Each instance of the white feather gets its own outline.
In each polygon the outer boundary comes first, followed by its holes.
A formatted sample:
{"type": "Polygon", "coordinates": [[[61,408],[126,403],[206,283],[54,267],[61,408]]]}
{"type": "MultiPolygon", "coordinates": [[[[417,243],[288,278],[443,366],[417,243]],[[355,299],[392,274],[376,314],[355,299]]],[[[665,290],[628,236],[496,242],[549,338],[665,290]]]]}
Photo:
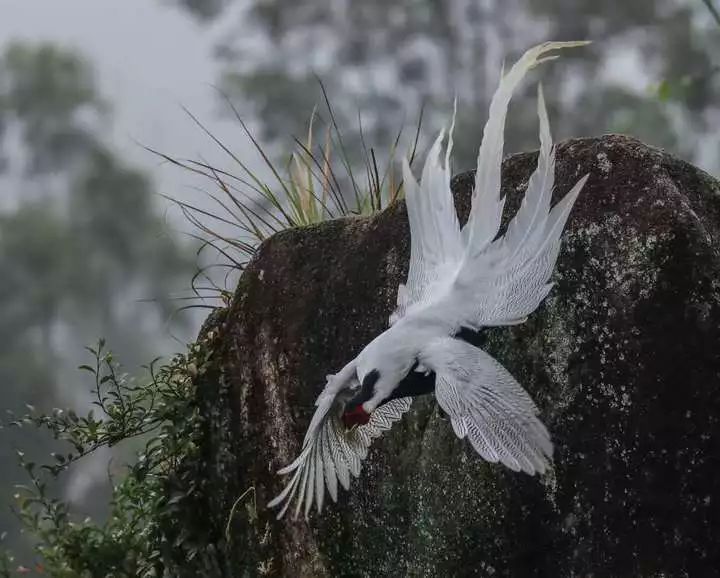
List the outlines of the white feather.
{"type": "Polygon", "coordinates": [[[358,477],[372,440],[391,428],[410,407],[410,398],[394,399],[382,405],[415,363],[417,370],[435,372],[437,401],[449,416],[456,436],[466,438],[482,458],[529,474],[546,472],[552,455],[552,443],[530,396],[497,361],[483,351],[452,337],[462,327],[474,328],[522,323],[538,306],[551,289],[550,279],[560,248],[560,238],[573,205],[588,178],[584,177],[551,209],[554,180],[555,155],[542,89],[537,90],[540,144],[537,168],[530,177],[523,201],[503,236],[497,238],[505,200],[500,197],[504,125],[511,96],[527,72],[539,63],[553,58],[548,51],[585,44],[581,42],[544,43],[527,51],[502,78],[492,100],[480,147],[470,217],[461,230],[450,188],[450,159],[455,113],[442,156],[443,130],[437,137],[428,154],[419,184],[415,179],[406,160],[403,164],[404,189],[411,235],[408,280],[398,288],[397,308],[390,317],[391,327],[370,343],[336,375],[330,375],[318,400],[298,457],[278,473],[293,475],[285,488],[267,505],[282,506],[277,518],[281,518],[295,498],[295,515],[304,509],[306,518],[315,502],[318,512],[322,511],[325,491],[337,502],[338,483],[347,490],[352,476],[358,477]],[[359,379],[374,370],[379,374],[369,399],[362,405],[372,412],[369,423],[348,431],[340,418],[348,401],[358,392],[359,379]]]}

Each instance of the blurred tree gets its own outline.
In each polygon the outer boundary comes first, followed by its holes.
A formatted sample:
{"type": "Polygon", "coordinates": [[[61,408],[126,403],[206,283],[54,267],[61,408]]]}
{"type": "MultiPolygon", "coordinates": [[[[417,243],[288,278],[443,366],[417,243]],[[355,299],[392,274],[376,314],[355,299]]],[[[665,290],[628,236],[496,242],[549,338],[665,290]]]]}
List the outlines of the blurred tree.
{"type": "Polygon", "coordinates": [[[36,46],[21,44],[11,44],[2,57],[2,75],[0,79],[0,105],[5,127],[14,125],[28,155],[25,165],[26,173],[30,176],[57,170],[67,171],[69,162],[82,159],[87,150],[96,145],[92,130],[92,121],[96,122],[105,111],[105,106],[96,93],[92,69],[78,54],[64,51],[51,45],[36,46]]]}
{"type": "MultiPolygon", "coordinates": [[[[146,176],[118,160],[101,138],[109,119],[108,106],[98,95],[91,66],[78,54],[50,45],[18,44],[11,45],[0,58],[0,149],[4,154],[4,176],[0,175],[1,197],[16,199],[0,216],[0,379],[4,408],[18,412],[27,402],[49,411],[61,396],[65,403],[81,403],[88,390],[85,383],[69,390],[66,379],[78,380],[74,367],[85,359],[82,347],[104,336],[130,367],[146,363],[163,348],[159,343],[168,338],[166,324],[174,306],[168,297],[181,278],[186,284],[192,262],[187,251],[168,235],[151,198],[152,185],[146,176]],[[145,297],[160,297],[156,302],[139,305],[135,301],[145,297]]],[[[28,439],[26,430],[4,429],[0,449],[0,491],[4,497],[12,496],[12,484],[25,479],[15,467],[14,447],[48,453],[48,440],[28,439]]],[[[0,531],[16,526],[6,501],[0,511],[0,531]]]]}
{"type": "MultiPolygon", "coordinates": [[[[718,31],[703,3],[678,0],[596,1],[590,0],[510,0],[483,2],[476,0],[409,0],[352,2],[331,0],[256,0],[244,4],[237,25],[227,24],[228,35],[221,41],[218,56],[225,64],[223,87],[238,102],[247,104],[242,110],[256,114],[264,129],[264,138],[272,140],[300,134],[314,104],[320,101],[313,73],[318,73],[328,86],[333,105],[345,128],[356,126],[357,109],[361,109],[369,142],[388,145],[402,112],[412,119],[422,101],[427,102],[426,128],[434,131],[447,121],[455,94],[459,99],[459,119],[456,143],[460,169],[472,166],[491,91],[496,84],[502,56],[513,57],[540,40],[592,39],[595,44],[563,55],[563,65],[542,71],[551,106],[559,110],[554,119],[560,137],[623,131],[687,156],[697,157],[718,113],[720,82],[717,72],[718,31]]],[[[509,151],[536,147],[535,105],[527,101],[514,107],[508,135],[509,151]]],[[[210,2],[218,19],[222,16],[217,2],[210,2]]],[[[191,8],[198,14],[203,2],[196,0],[191,8]]]]}

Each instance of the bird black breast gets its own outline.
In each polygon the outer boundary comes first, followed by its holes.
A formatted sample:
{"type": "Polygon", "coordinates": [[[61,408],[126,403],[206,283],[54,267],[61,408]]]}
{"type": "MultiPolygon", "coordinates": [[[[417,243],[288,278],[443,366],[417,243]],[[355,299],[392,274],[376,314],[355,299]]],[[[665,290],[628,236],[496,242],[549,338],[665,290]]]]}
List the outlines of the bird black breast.
{"type": "Polygon", "coordinates": [[[484,330],[473,330],[463,326],[458,333],[454,337],[472,345],[476,347],[483,347],[487,340],[487,336],[484,330]]]}
{"type": "MultiPolygon", "coordinates": [[[[417,360],[408,374],[398,385],[393,391],[392,395],[381,403],[381,405],[391,400],[406,397],[416,397],[434,392],[435,386],[435,373],[431,372],[427,375],[415,371],[418,365],[417,360]]],[[[454,337],[477,347],[483,346],[486,341],[486,336],[482,330],[478,331],[463,327],[454,337]]]]}

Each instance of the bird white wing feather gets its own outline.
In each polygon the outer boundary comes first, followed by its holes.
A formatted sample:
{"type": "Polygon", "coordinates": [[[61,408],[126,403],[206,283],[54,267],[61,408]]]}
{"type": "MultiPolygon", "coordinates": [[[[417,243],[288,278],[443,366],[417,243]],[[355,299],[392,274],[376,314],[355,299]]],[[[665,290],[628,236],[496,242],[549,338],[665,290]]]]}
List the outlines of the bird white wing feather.
{"type": "Polygon", "coordinates": [[[279,474],[294,474],[281,493],[268,503],[269,508],[283,505],[277,516],[278,520],[284,516],[291,503],[295,499],[295,518],[303,510],[307,518],[314,502],[318,512],[322,510],[326,488],[333,501],[337,501],[338,480],[342,488],[349,489],[351,476],[358,477],[372,441],[391,428],[411,406],[411,398],[394,399],[379,407],[372,413],[368,423],[348,430],[342,422],[341,417],[346,404],[357,391],[349,387],[338,390],[330,379],[328,384],[316,401],[317,407],[306,434],[300,454],[292,463],[279,470],[279,474]]]}
{"type": "Polygon", "coordinates": [[[537,167],[530,179],[522,205],[503,236],[496,240],[504,206],[500,193],[504,125],[509,102],[515,89],[527,72],[539,63],[555,57],[545,55],[552,50],[585,44],[581,42],[551,42],[529,49],[502,79],[492,99],[479,154],[470,216],[459,234],[450,183],[447,155],[453,142],[449,139],[445,168],[439,161],[439,151],[443,133],[438,137],[428,156],[420,186],[416,182],[405,164],[404,179],[411,234],[411,258],[407,284],[398,289],[398,307],[391,317],[391,323],[409,313],[425,310],[421,314],[443,319],[452,325],[474,327],[520,323],[539,305],[551,287],[547,282],[553,270],[559,248],[559,239],[571,208],[585,182],[585,176],[550,212],[549,208],[554,184],[555,155],[542,90],[538,96],[541,147],[537,167]]]}
{"type": "Polygon", "coordinates": [[[537,416],[538,410],[531,398],[503,366],[485,352],[463,341],[445,336],[428,343],[421,354],[420,361],[436,373],[436,398],[439,405],[448,415],[456,435],[460,438],[467,437],[480,456],[490,462],[499,462],[516,471],[523,471],[529,474],[545,473],[553,450],[548,431],[537,416]]]}

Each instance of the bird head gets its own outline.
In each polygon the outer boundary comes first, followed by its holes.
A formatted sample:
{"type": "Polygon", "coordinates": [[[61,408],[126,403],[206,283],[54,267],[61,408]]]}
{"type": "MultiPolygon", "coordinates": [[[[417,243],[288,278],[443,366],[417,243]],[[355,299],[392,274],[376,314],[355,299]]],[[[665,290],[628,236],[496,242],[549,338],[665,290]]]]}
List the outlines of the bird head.
{"type": "Polygon", "coordinates": [[[406,348],[406,342],[393,333],[387,331],[370,343],[357,358],[356,368],[358,381],[361,385],[354,397],[348,401],[345,407],[342,419],[347,428],[368,423],[372,413],[381,403],[389,397],[400,382],[410,371],[416,356],[406,348]]]}
{"type": "Polygon", "coordinates": [[[375,395],[375,386],[380,376],[378,369],[373,369],[366,373],[358,376],[360,383],[360,387],[355,396],[347,402],[342,418],[343,422],[346,427],[350,428],[357,425],[363,425],[369,422],[371,412],[364,406],[371,401],[375,395]]]}

